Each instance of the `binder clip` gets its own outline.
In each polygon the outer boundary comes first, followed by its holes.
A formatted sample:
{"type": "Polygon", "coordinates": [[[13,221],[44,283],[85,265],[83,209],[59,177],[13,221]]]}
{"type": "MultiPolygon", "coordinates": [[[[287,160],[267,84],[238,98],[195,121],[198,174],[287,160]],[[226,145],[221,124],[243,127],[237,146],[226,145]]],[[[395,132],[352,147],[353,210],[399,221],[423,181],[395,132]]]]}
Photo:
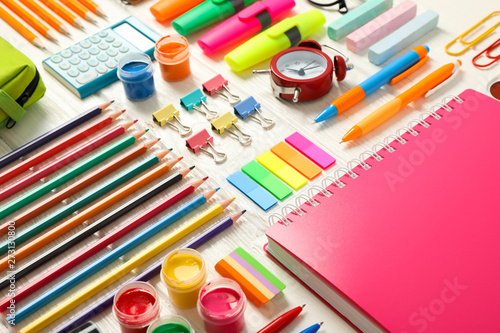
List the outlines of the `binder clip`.
{"type": "Polygon", "coordinates": [[[217,111],[209,108],[206,102],[207,98],[200,89],[197,89],[181,98],[180,101],[181,106],[185,108],[186,110],[190,111],[194,109],[202,113],[206,116],[207,120],[211,120],[219,116],[217,111]]]}
{"type": "Polygon", "coordinates": [[[227,112],[211,122],[212,130],[218,132],[216,133],[222,134],[226,131],[232,136],[238,140],[242,145],[246,145],[250,144],[252,140],[251,136],[242,132],[236,125],[238,119],[231,112],[227,112]],[[239,134],[229,129],[233,126],[241,134],[239,134]]]}
{"type": "Polygon", "coordinates": [[[249,117],[259,123],[265,129],[271,129],[276,124],[272,120],[263,116],[261,112],[261,105],[251,96],[234,106],[234,112],[236,116],[243,120],[249,117]],[[256,116],[259,115],[259,117],[256,116]]]}
{"type": "Polygon", "coordinates": [[[207,131],[208,130],[204,129],[199,132],[186,140],[186,146],[196,154],[201,151],[212,157],[217,164],[222,163],[227,160],[227,154],[217,151],[212,144],[214,139],[207,131]],[[205,148],[206,146],[210,146],[214,152],[213,153],[205,148]]]}
{"type": "Polygon", "coordinates": [[[208,95],[212,96],[219,93],[222,97],[226,99],[231,106],[241,101],[240,97],[231,92],[228,87],[228,81],[219,74],[218,75],[204,83],[203,84],[203,89],[208,95]]]}
{"type": "Polygon", "coordinates": [[[178,131],[181,136],[185,136],[192,132],[191,127],[185,125],[180,122],[179,116],[179,112],[171,103],[165,107],[153,113],[153,121],[161,127],[168,125],[177,131],[178,131]],[[171,121],[176,120],[180,126],[177,126],[171,121]]]}

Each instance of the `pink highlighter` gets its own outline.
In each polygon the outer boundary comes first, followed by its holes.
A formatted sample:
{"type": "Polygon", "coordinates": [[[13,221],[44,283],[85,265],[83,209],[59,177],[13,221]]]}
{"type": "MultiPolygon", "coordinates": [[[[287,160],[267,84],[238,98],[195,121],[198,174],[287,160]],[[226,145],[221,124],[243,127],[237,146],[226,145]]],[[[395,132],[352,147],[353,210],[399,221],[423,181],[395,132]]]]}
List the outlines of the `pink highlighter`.
{"type": "Polygon", "coordinates": [[[265,29],[273,23],[296,5],[294,0],[266,0],[257,2],[238,13],[222,23],[198,39],[198,44],[206,54],[212,54],[220,51],[234,44],[244,40],[265,29]]]}

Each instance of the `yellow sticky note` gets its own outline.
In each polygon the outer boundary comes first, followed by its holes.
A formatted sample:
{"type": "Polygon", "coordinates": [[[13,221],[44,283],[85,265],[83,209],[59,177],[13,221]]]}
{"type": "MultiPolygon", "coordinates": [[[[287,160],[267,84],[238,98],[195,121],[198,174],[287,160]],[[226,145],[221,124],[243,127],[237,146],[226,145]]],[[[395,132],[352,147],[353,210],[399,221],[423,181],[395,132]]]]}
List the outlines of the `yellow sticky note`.
{"type": "Polygon", "coordinates": [[[256,158],[256,160],[267,169],[295,190],[297,190],[306,184],[307,184],[308,180],[304,176],[287,164],[282,160],[271,152],[270,151],[266,151],[256,158]]]}

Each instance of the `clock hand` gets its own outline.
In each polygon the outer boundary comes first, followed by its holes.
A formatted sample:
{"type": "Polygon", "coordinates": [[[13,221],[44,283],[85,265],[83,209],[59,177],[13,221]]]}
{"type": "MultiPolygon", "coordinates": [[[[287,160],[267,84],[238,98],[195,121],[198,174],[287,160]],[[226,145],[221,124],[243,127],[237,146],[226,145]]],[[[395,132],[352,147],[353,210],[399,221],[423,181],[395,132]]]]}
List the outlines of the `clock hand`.
{"type": "Polygon", "coordinates": [[[312,61],[302,68],[300,69],[304,70],[309,66],[317,61],[315,60],[312,61]]]}
{"type": "Polygon", "coordinates": [[[305,71],[306,70],[317,68],[321,66],[315,66],[313,67],[305,68],[301,69],[305,71]]]}

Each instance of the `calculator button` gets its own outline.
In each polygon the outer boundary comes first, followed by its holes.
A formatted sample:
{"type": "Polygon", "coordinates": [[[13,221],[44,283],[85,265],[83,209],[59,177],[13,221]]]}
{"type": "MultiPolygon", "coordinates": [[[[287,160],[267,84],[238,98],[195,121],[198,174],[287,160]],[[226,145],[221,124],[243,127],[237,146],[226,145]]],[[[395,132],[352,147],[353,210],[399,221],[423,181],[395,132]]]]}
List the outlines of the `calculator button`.
{"type": "Polygon", "coordinates": [[[98,72],[101,74],[103,74],[107,72],[108,70],[105,66],[101,64],[101,66],[100,64],[97,68],[96,66],[97,73],[98,72]]]}
{"type": "Polygon", "coordinates": [[[95,35],[89,38],[90,42],[91,42],[95,44],[99,43],[102,40],[98,37],[100,36],[95,35]]]}
{"type": "Polygon", "coordinates": [[[80,75],[76,80],[79,83],[83,85],[93,80],[98,77],[97,73],[94,71],[92,70],[88,72],[80,75]]]}
{"type": "Polygon", "coordinates": [[[121,41],[117,40],[113,42],[112,46],[116,48],[120,47],[122,45],[121,41]]]}
{"type": "Polygon", "coordinates": [[[80,46],[84,48],[88,48],[91,47],[92,44],[87,40],[83,40],[85,41],[80,42],[80,46]]]}
{"type": "Polygon", "coordinates": [[[97,60],[101,61],[99,62],[104,62],[108,60],[110,58],[104,53],[102,53],[97,56],[97,60]]]}
{"type": "Polygon", "coordinates": [[[108,32],[106,31],[101,31],[100,33],[99,31],[99,36],[103,38],[107,36],[108,34],[108,32]]]}
{"type": "Polygon", "coordinates": [[[89,70],[89,66],[85,63],[82,63],[77,66],[77,67],[79,71],[84,72],[88,71],[89,70]]]}
{"type": "Polygon", "coordinates": [[[89,52],[88,54],[85,50],[84,52],[80,53],[79,56],[82,60],[86,60],[90,58],[89,52]]]}
{"type": "Polygon", "coordinates": [[[100,64],[99,63],[95,58],[93,58],[87,61],[88,65],[93,66],[91,67],[95,67],[100,64]]]}
{"type": "Polygon", "coordinates": [[[97,48],[95,47],[91,47],[93,48],[89,49],[89,53],[93,55],[99,54],[100,52],[101,51],[97,48]]]}
{"type": "Polygon", "coordinates": [[[70,47],[70,49],[73,53],[77,53],[81,52],[81,47],[77,45],[74,45],[70,47]]]}
{"type": "Polygon", "coordinates": [[[111,36],[107,36],[109,37],[106,37],[105,41],[109,43],[113,42],[115,39],[115,37],[111,36]]]}
{"type": "Polygon", "coordinates": [[[62,57],[58,55],[55,55],[51,57],[51,61],[55,63],[60,63],[62,61],[62,57]]]}
{"type": "Polygon", "coordinates": [[[80,63],[80,59],[77,57],[75,56],[70,59],[69,58],[69,62],[73,65],[76,65],[80,63]]]}
{"type": "Polygon", "coordinates": [[[72,53],[68,50],[64,50],[60,52],[60,55],[65,58],[68,58],[72,56],[72,53]]]}
{"type": "Polygon", "coordinates": [[[109,60],[105,63],[108,68],[112,69],[116,68],[116,62],[113,60],[111,59],[109,60]]]}
{"type": "Polygon", "coordinates": [[[98,44],[98,47],[102,50],[106,50],[110,47],[109,46],[107,43],[103,42],[102,42],[98,44]]]}
{"type": "Polygon", "coordinates": [[[59,67],[63,70],[68,70],[71,66],[66,62],[64,62],[60,64],[59,67]]]}
{"type": "Polygon", "coordinates": [[[67,71],[69,72],[67,72],[69,76],[74,77],[78,76],[79,74],[79,73],[76,69],[72,68],[69,70],[67,71]]]}
{"type": "Polygon", "coordinates": [[[119,53],[114,49],[110,49],[106,52],[109,56],[114,57],[119,53]]]}
{"type": "Polygon", "coordinates": [[[124,53],[128,52],[129,48],[128,47],[124,45],[125,46],[120,47],[119,51],[123,53],[124,53]]]}

